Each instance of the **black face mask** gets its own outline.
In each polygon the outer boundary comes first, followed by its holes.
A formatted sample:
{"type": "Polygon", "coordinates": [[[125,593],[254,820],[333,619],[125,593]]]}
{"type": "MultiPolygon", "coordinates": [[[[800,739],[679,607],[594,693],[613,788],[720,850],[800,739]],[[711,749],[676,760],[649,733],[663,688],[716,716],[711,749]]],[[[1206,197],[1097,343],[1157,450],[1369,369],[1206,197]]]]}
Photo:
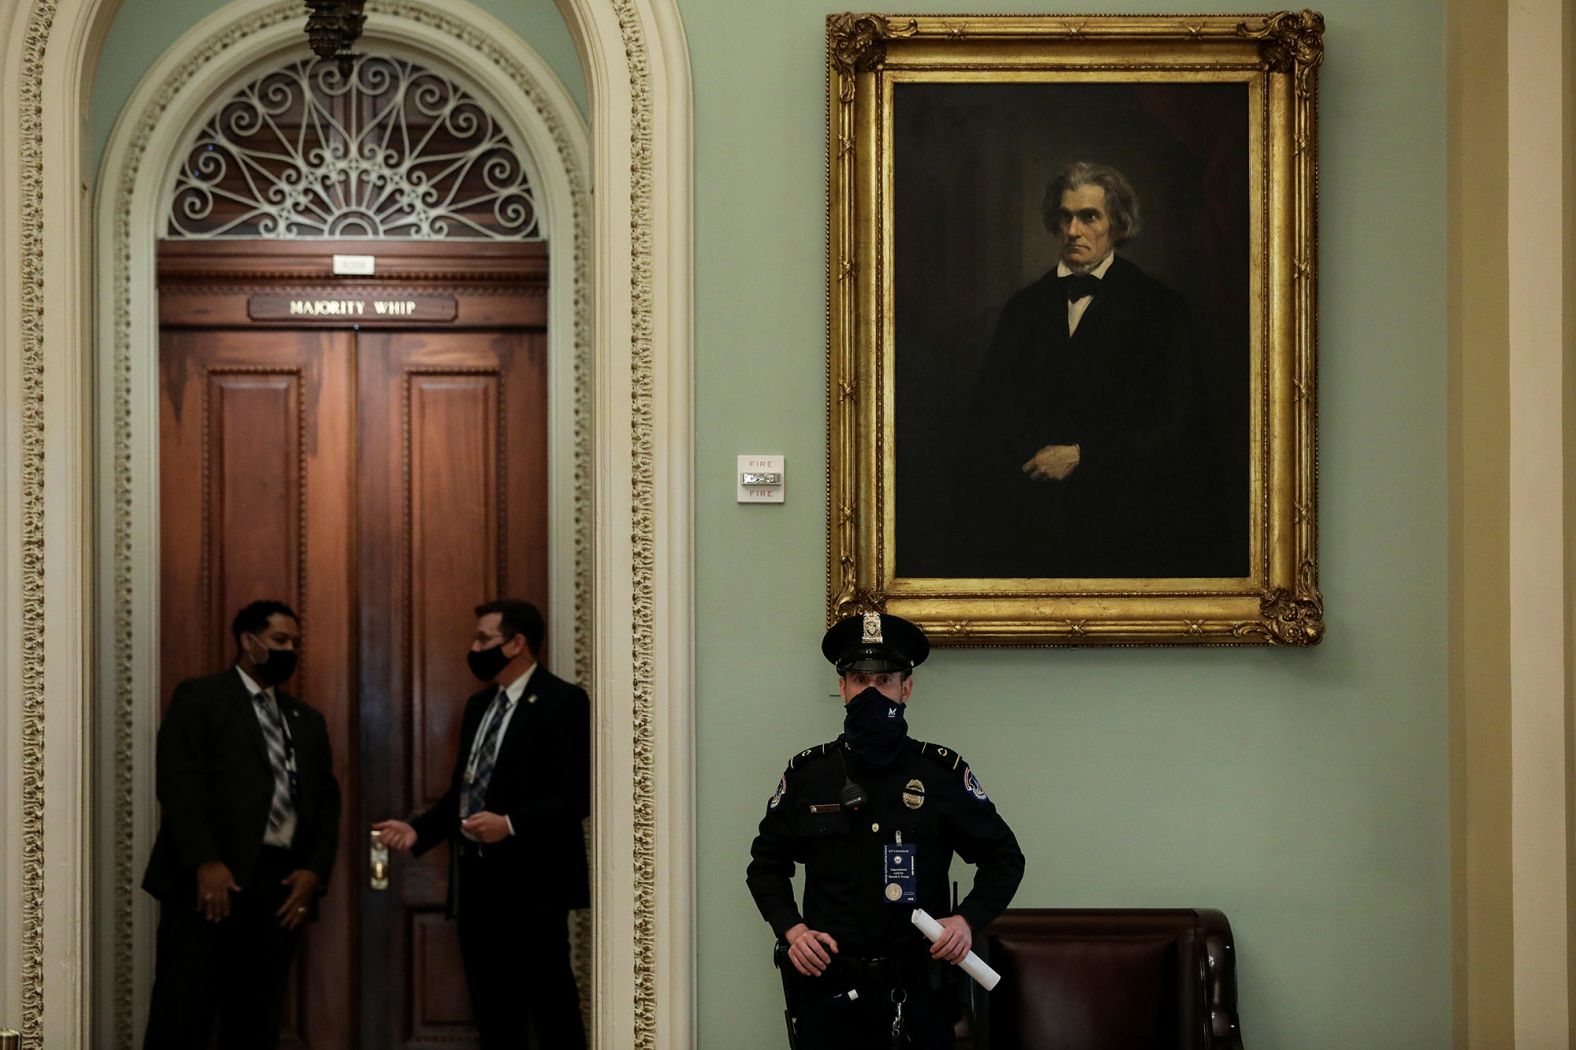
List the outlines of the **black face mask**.
{"type": "Polygon", "coordinates": [[[503,641],[496,645],[479,651],[473,649],[467,653],[467,660],[470,670],[477,679],[484,682],[492,681],[510,662],[512,658],[503,653],[503,641]]]}
{"type": "Polygon", "coordinates": [[[298,654],[295,650],[275,649],[264,647],[264,661],[254,661],[254,666],[258,680],[268,687],[278,686],[290,678],[297,668],[298,654]]]}
{"type": "Polygon", "coordinates": [[[886,768],[897,758],[907,733],[904,705],[885,696],[875,687],[871,685],[845,704],[845,720],[844,737],[855,752],[867,764],[876,768],[886,768]]]}

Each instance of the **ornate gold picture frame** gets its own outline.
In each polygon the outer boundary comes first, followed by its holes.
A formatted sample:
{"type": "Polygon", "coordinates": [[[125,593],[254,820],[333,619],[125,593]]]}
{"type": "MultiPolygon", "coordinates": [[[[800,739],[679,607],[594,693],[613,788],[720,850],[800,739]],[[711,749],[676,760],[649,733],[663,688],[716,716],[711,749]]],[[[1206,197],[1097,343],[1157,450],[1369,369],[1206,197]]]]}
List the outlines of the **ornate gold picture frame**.
{"type": "Polygon", "coordinates": [[[1316,568],[1315,341],[1316,88],[1324,19],[1310,11],[1254,16],[828,17],[829,620],[874,607],[912,619],[942,644],[1317,644],[1324,631],[1316,568]]]}

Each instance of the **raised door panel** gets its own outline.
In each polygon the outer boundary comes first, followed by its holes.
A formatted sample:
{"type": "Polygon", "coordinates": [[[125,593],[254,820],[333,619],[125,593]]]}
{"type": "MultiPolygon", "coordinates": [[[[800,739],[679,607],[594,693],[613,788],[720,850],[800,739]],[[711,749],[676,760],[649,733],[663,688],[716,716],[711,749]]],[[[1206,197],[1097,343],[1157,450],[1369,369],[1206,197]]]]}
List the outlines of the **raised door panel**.
{"type": "Polygon", "coordinates": [[[449,787],[462,707],[454,701],[477,688],[458,656],[469,640],[471,608],[498,585],[507,556],[500,548],[499,473],[502,457],[498,442],[503,378],[495,371],[468,372],[413,370],[405,376],[406,424],[406,559],[409,582],[408,650],[411,758],[407,794],[423,810],[436,803],[449,787]]]}

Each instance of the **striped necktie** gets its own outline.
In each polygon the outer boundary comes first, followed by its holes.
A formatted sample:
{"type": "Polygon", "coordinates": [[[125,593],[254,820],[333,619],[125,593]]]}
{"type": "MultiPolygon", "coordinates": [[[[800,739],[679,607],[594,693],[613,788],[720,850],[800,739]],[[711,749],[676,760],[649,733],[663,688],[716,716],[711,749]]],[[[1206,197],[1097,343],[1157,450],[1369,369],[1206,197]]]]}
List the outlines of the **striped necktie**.
{"type": "Polygon", "coordinates": [[[274,777],[274,784],[268,826],[271,838],[293,830],[295,811],[295,764],[293,751],[277,705],[267,693],[260,692],[252,695],[258,710],[258,718],[274,777]]]}
{"type": "Polygon", "coordinates": [[[494,767],[499,733],[511,704],[506,689],[500,688],[499,693],[490,706],[485,717],[485,724],[477,743],[471,772],[462,786],[460,805],[460,817],[464,819],[483,809],[490,780],[494,767]]]}

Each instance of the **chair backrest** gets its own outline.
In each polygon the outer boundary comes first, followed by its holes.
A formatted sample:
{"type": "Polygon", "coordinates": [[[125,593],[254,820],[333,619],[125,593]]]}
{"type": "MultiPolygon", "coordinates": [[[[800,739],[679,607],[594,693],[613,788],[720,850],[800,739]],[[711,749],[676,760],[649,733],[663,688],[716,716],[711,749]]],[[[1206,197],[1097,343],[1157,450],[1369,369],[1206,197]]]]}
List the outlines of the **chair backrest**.
{"type": "Polygon", "coordinates": [[[1065,1050],[1242,1050],[1236,1007],[1234,951],[1230,926],[1222,912],[1204,909],[1132,910],[1017,909],[1005,912],[985,931],[983,956],[1002,974],[1002,982],[988,997],[976,997],[976,1048],[1053,1048],[1065,1050]]]}

